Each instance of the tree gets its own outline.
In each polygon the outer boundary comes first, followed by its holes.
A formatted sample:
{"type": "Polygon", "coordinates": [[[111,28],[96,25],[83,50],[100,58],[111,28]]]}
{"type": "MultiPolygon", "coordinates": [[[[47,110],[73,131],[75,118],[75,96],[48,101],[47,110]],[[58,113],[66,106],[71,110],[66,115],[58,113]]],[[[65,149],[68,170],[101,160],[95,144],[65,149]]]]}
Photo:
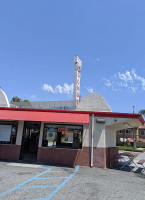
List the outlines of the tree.
{"type": "Polygon", "coordinates": [[[23,102],[29,102],[29,100],[22,100],[24,101],[20,101],[23,102]]]}
{"type": "Polygon", "coordinates": [[[21,99],[19,98],[20,97],[14,96],[10,102],[12,103],[17,102],[21,102],[21,99]]]}
{"type": "Polygon", "coordinates": [[[16,96],[15,97],[14,96],[10,102],[12,103],[17,102],[29,102],[29,100],[23,100],[20,98],[16,96]]]}
{"type": "Polygon", "coordinates": [[[139,113],[140,114],[144,116],[145,118],[145,110],[140,110],[139,113]]]}

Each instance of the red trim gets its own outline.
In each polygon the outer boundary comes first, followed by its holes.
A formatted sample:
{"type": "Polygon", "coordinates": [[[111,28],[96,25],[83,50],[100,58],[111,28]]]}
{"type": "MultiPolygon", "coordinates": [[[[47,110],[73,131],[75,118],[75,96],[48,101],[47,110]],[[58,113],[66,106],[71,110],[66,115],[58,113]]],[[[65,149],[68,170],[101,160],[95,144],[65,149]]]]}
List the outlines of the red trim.
{"type": "Polygon", "coordinates": [[[71,123],[88,124],[89,124],[89,116],[88,114],[84,114],[68,113],[63,113],[45,112],[41,112],[41,113],[36,111],[34,112],[30,111],[26,111],[18,110],[20,111],[10,110],[0,110],[0,119],[7,120],[14,120],[31,121],[36,121],[53,122],[58,122],[71,123]]]}
{"type": "Polygon", "coordinates": [[[145,122],[143,118],[140,114],[124,113],[108,112],[98,112],[88,111],[84,111],[68,110],[53,110],[49,109],[51,110],[45,109],[35,109],[19,108],[12,108],[0,107],[0,110],[18,111],[24,111],[39,112],[43,112],[41,113],[45,112],[50,113],[48,112],[55,113],[65,113],[82,114],[87,114],[91,115],[93,114],[98,117],[104,117],[121,118],[130,118],[137,119],[144,125],[145,122]]]}

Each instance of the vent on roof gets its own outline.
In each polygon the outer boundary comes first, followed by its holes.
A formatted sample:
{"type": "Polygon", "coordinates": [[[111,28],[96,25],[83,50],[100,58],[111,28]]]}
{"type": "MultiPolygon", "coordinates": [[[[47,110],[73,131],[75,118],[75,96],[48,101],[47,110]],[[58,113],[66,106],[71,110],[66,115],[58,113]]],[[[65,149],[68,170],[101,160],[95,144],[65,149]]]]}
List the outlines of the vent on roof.
{"type": "Polygon", "coordinates": [[[96,119],[96,123],[105,124],[105,119],[96,119]]]}

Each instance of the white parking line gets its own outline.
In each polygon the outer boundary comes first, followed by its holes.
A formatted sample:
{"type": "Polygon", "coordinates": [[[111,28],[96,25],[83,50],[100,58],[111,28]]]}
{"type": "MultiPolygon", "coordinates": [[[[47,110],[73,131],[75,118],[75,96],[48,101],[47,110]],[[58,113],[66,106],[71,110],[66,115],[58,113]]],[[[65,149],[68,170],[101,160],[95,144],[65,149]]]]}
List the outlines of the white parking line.
{"type": "Polygon", "coordinates": [[[6,165],[13,166],[24,167],[37,168],[38,168],[42,165],[32,164],[18,163],[10,163],[6,165]]]}

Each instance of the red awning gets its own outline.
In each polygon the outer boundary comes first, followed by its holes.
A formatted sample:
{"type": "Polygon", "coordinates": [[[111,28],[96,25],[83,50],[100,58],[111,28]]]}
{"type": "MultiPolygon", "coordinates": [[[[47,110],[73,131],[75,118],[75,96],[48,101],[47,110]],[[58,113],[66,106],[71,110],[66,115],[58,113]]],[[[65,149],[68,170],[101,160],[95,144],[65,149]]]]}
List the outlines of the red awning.
{"type": "Polygon", "coordinates": [[[70,123],[74,123],[89,124],[89,114],[85,114],[67,113],[48,112],[32,111],[23,111],[5,110],[0,110],[0,119],[3,120],[13,120],[36,121],[53,122],[59,122],[70,123]]]}
{"type": "Polygon", "coordinates": [[[129,142],[133,142],[135,141],[131,138],[127,138],[127,139],[129,142]]]}

